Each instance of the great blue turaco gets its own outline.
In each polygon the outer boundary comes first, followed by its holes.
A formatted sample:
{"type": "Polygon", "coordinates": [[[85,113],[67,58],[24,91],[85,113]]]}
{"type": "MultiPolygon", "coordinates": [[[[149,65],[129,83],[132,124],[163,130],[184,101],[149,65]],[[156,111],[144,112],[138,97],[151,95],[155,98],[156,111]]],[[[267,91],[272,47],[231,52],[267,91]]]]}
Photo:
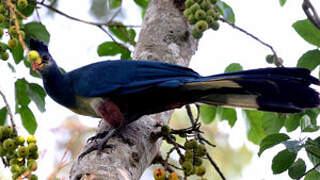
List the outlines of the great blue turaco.
{"type": "Polygon", "coordinates": [[[311,84],[320,85],[320,81],[310,75],[310,71],[302,68],[265,68],[234,72],[203,77],[189,68],[161,62],[141,60],[113,60],[94,63],[74,70],[65,74],[62,73],[48,50],[48,46],[36,39],[30,39],[30,49],[38,51],[40,55],[38,60],[32,63],[32,68],[42,75],[44,88],[49,96],[58,103],[76,113],[83,115],[101,118],[111,126],[107,133],[99,134],[93,138],[102,138],[101,142],[96,140],[96,144],[84,152],[80,157],[94,150],[101,152],[108,140],[114,133],[142,116],[161,112],[181,107],[187,104],[198,102],[216,106],[216,105],[238,107],[284,113],[295,113],[319,106],[320,100],[318,92],[311,88],[311,84]]]}

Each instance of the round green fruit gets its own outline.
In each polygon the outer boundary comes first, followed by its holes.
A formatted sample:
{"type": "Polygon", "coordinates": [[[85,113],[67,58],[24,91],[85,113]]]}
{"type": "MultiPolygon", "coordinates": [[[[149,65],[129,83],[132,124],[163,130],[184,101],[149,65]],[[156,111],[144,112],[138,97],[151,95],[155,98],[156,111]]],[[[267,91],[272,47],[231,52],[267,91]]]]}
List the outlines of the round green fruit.
{"type": "Polygon", "coordinates": [[[22,146],[18,148],[18,156],[21,157],[25,158],[28,157],[29,153],[29,148],[24,146],[22,146]]]}
{"type": "Polygon", "coordinates": [[[1,52],[0,54],[0,58],[5,61],[9,59],[9,54],[6,52],[1,52]]]}
{"type": "Polygon", "coordinates": [[[13,134],[13,130],[11,126],[5,126],[3,132],[3,136],[8,137],[12,137],[14,133],[13,134]]]}
{"type": "Polygon", "coordinates": [[[185,151],[185,159],[188,160],[193,160],[193,156],[194,158],[193,154],[193,150],[191,149],[189,149],[185,151]]]}
{"type": "Polygon", "coordinates": [[[36,152],[37,152],[38,148],[36,144],[34,143],[29,143],[28,146],[29,152],[33,152],[31,153],[36,152]]]}
{"type": "Polygon", "coordinates": [[[191,140],[185,142],[184,146],[188,149],[191,149],[196,148],[198,143],[197,142],[195,139],[191,139],[191,140]]]}
{"type": "Polygon", "coordinates": [[[267,63],[272,64],[274,63],[275,59],[274,55],[269,54],[269,55],[266,56],[266,59],[267,63]]]}
{"type": "Polygon", "coordinates": [[[197,156],[194,160],[194,165],[196,166],[200,166],[202,163],[202,159],[198,157],[197,156]]]}
{"type": "Polygon", "coordinates": [[[30,179],[31,180],[38,180],[38,179],[37,175],[35,175],[33,174],[30,179]]]}
{"type": "Polygon", "coordinates": [[[200,39],[202,36],[204,34],[196,29],[193,29],[192,34],[195,39],[200,39]]]}
{"type": "Polygon", "coordinates": [[[18,40],[15,38],[11,38],[10,40],[9,38],[8,45],[9,48],[13,48],[17,47],[18,43],[18,40]]]}
{"type": "Polygon", "coordinates": [[[210,10],[206,11],[207,16],[214,16],[215,13],[213,9],[208,9],[210,10]]]}
{"type": "Polygon", "coordinates": [[[206,155],[206,149],[204,145],[198,145],[196,149],[196,155],[201,157],[205,155],[206,155]]]}
{"type": "Polygon", "coordinates": [[[162,125],[161,132],[163,135],[169,135],[171,131],[170,127],[166,125],[164,125],[163,127],[162,125]]]}
{"type": "Polygon", "coordinates": [[[1,14],[5,14],[7,11],[5,7],[4,7],[2,3],[0,6],[0,12],[1,14]]]}
{"type": "Polygon", "coordinates": [[[9,30],[8,31],[10,35],[16,37],[17,35],[17,30],[15,26],[10,26],[9,30]]]}
{"type": "Polygon", "coordinates": [[[217,0],[210,0],[210,3],[213,5],[217,3],[217,0]]]}
{"type": "Polygon", "coordinates": [[[6,139],[3,143],[3,148],[8,151],[12,151],[16,149],[16,144],[15,146],[14,140],[10,139],[6,139]]]}
{"type": "Polygon", "coordinates": [[[39,157],[39,156],[38,152],[30,152],[28,158],[29,159],[38,159],[39,157]]]}
{"type": "Polygon", "coordinates": [[[206,18],[206,14],[205,11],[204,11],[200,9],[198,10],[197,10],[195,14],[195,18],[198,20],[204,20],[206,18]]]}
{"type": "Polygon", "coordinates": [[[194,15],[190,15],[189,14],[188,19],[190,25],[194,25],[197,21],[197,20],[194,15]]]}
{"type": "Polygon", "coordinates": [[[197,26],[194,28],[201,32],[203,32],[208,29],[208,23],[205,21],[203,20],[201,20],[197,22],[195,26],[197,26]]]}
{"type": "Polygon", "coordinates": [[[205,0],[205,2],[204,0],[201,4],[201,9],[205,10],[206,12],[210,7],[209,3],[205,0]]]}
{"type": "Polygon", "coordinates": [[[26,0],[18,0],[17,5],[19,6],[17,7],[23,9],[26,8],[28,5],[28,1],[26,0]]]}
{"type": "Polygon", "coordinates": [[[183,11],[184,16],[187,17],[190,15],[192,15],[192,12],[190,8],[186,9],[183,11]]]}
{"type": "Polygon", "coordinates": [[[198,166],[196,169],[196,175],[201,176],[203,176],[206,172],[206,168],[203,166],[198,166]]]}
{"type": "Polygon", "coordinates": [[[186,161],[182,164],[182,168],[187,172],[191,170],[192,170],[193,166],[191,161],[186,161]]]}
{"type": "Polygon", "coordinates": [[[200,5],[198,3],[194,3],[196,4],[193,4],[190,8],[192,12],[192,13],[196,13],[199,9],[200,11],[200,5]]]}
{"type": "Polygon", "coordinates": [[[28,160],[27,165],[28,169],[32,171],[36,171],[38,166],[37,167],[37,162],[34,160],[28,160]]]}
{"type": "Polygon", "coordinates": [[[32,50],[28,52],[28,57],[29,61],[33,62],[37,60],[39,57],[40,56],[38,52],[34,50],[32,50]]]}
{"type": "Polygon", "coordinates": [[[218,30],[220,25],[219,24],[217,21],[214,21],[211,25],[210,23],[210,28],[214,30],[218,30]]]}
{"type": "Polygon", "coordinates": [[[189,8],[190,7],[195,3],[194,0],[186,0],[185,3],[186,8],[189,8]]]}
{"type": "Polygon", "coordinates": [[[20,166],[16,164],[12,164],[14,165],[11,165],[11,169],[10,169],[12,173],[19,172],[20,170],[20,166]]]}

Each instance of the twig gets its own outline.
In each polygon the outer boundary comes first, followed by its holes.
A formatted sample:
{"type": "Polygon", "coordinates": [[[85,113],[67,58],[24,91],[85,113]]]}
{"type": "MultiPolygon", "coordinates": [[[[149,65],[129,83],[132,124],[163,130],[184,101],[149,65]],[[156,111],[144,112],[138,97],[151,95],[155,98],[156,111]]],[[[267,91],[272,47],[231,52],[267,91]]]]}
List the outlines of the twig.
{"type": "Polygon", "coordinates": [[[320,29],[320,19],[317,13],[317,12],[309,0],[304,0],[302,6],[303,9],[310,22],[317,28],[320,29]]]}
{"type": "Polygon", "coordinates": [[[13,20],[14,20],[15,26],[17,30],[18,36],[19,41],[24,50],[27,50],[27,46],[26,46],[22,36],[21,34],[19,22],[16,16],[16,11],[22,18],[26,18],[21,14],[23,13],[20,13],[12,3],[11,0],[7,0],[6,2],[8,7],[9,7],[10,15],[11,15],[13,20]]]}
{"type": "Polygon", "coordinates": [[[71,148],[71,147],[76,139],[79,137],[79,132],[75,132],[71,139],[69,141],[64,151],[64,153],[60,161],[53,172],[50,175],[48,179],[49,180],[53,180],[56,176],[59,171],[69,163],[65,161],[64,160],[64,159],[67,153],[71,148]]]}
{"type": "Polygon", "coordinates": [[[306,175],[317,168],[319,165],[320,167],[320,163],[317,164],[312,168],[306,172],[301,176],[296,180],[299,180],[306,175]]]}
{"type": "Polygon", "coordinates": [[[103,23],[94,22],[80,19],[69,15],[55,8],[50,5],[45,4],[42,0],[41,2],[36,2],[36,3],[49,9],[65,17],[73,20],[76,21],[87,24],[91,25],[100,26],[106,26],[113,27],[111,26],[120,27],[124,27],[137,28],[141,28],[141,26],[139,25],[123,25],[115,24],[109,20],[107,22],[103,23]]]}
{"type": "Polygon", "coordinates": [[[208,152],[206,155],[206,156],[210,162],[214,167],[220,176],[222,180],[226,180],[226,179],[224,175],[221,171],[217,164],[216,164],[209,154],[208,152]]]}
{"type": "Polygon", "coordinates": [[[6,106],[8,114],[9,114],[10,119],[13,130],[16,135],[17,133],[16,126],[14,121],[12,112],[7,100],[5,96],[1,90],[0,91],[0,95],[1,95],[4,102],[6,106]]]}
{"type": "Polygon", "coordinates": [[[277,55],[277,54],[273,47],[267,43],[261,40],[261,39],[245,30],[224,18],[220,17],[219,16],[219,20],[220,20],[225,23],[238,30],[249,36],[257,41],[263,45],[267,47],[273,52],[275,59],[276,63],[274,64],[278,64],[279,67],[284,67],[283,63],[277,55]]]}

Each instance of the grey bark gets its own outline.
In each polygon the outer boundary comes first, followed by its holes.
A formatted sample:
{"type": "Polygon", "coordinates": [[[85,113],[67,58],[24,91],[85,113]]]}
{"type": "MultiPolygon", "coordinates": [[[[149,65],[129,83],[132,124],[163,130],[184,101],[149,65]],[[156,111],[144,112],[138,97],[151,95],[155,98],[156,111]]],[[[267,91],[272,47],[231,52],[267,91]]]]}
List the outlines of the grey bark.
{"type": "MultiPolygon", "coordinates": [[[[158,122],[164,124],[168,124],[172,112],[169,111],[153,115],[145,116],[130,124],[120,133],[131,142],[130,145],[125,142],[120,138],[114,137],[107,143],[115,145],[115,148],[104,150],[101,156],[97,156],[95,151],[91,152],[79,161],[75,160],[70,171],[70,180],[86,179],[90,174],[94,179],[123,180],[138,180],[147,167],[149,167],[153,159],[158,152],[161,142],[161,138],[155,142],[152,142],[150,134],[155,131],[160,131],[154,126],[158,122]]],[[[133,55],[134,59],[152,60],[178,64],[187,66],[192,56],[195,52],[197,47],[197,41],[192,37],[190,27],[187,22],[182,13],[174,4],[174,0],[151,0],[147,9],[135,51],[133,55]]],[[[98,130],[101,131],[108,127],[102,120],[98,130]]],[[[84,148],[85,149],[92,144],[87,144],[84,148]]]]}

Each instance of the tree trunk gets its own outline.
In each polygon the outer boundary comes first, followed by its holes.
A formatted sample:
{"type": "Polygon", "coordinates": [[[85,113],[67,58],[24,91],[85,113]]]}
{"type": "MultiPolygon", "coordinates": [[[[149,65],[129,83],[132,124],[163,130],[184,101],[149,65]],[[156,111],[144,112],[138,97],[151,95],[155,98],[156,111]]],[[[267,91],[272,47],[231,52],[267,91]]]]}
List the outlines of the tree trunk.
{"type": "MultiPolygon", "coordinates": [[[[149,167],[153,159],[158,152],[162,139],[152,143],[151,137],[151,133],[160,130],[154,127],[157,122],[164,124],[168,124],[172,112],[169,111],[153,115],[145,116],[130,124],[121,132],[124,137],[128,139],[130,143],[123,142],[121,138],[115,137],[111,138],[108,143],[116,146],[111,149],[106,149],[102,152],[101,156],[97,156],[97,150],[88,154],[79,161],[76,158],[70,172],[70,180],[84,179],[89,176],[94,177],[93,179],[124,180],[138,180],[141,176],[145,169],[149,167]]],[[[195,52],[197,47],[197,41],[191,36],[191,29],[179,8],[176,2],[180,2],[180,0],[151,0],[146,12],[136,48],[133,57],[134,59],[145,60],[152,60],[178,64],[187,66],[192,56],[195,52]]],[[[99,132],[108,127],[103,120],[99,127],[99,132]]],[[[87,144],[85,150],[92,144],[87,144]]]]}

